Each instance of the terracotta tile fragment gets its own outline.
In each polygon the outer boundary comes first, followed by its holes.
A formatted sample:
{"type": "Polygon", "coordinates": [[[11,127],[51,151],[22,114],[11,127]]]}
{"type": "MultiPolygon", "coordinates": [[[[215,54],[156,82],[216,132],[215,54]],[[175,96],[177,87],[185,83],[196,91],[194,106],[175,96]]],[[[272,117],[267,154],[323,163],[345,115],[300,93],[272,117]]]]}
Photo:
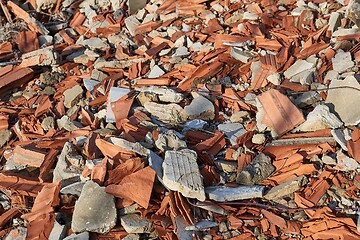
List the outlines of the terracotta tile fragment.
{"type": "Polygon", "coordinates": [[[18,45],[19,50],[23,53],[27,53],[39,49],[39,44],[36,32],[30,31],[23,31],[19,33],[17,37],[16,42],[18,45]]]}
{"type": "Polygon", "coordinates": [[[16,146],[13,152],[13,158],[14,162],[22,164],[24,164],[35,167],[40,167],[45,159],[46,155],[46,152],[42,151],[39,149],[37,149],[30,145],[22,147],[20,146],[16,146]]]}

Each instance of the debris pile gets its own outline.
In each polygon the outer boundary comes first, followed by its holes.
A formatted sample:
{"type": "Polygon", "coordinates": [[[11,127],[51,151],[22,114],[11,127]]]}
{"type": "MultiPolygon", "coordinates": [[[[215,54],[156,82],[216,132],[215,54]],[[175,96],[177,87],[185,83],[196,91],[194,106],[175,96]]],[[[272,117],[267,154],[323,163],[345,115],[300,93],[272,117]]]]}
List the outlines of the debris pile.
{"type": "Polygon", "coordinates": [[[8,239],[238,239],[360,239],[360,109],[359,63],[360,59],[360,2],[356,0],[279,0],[230,1],[208,0],[112,0],[108,1],[86,0],[23,0],[17,1],[0,1],[0,238],[8,239]]]}

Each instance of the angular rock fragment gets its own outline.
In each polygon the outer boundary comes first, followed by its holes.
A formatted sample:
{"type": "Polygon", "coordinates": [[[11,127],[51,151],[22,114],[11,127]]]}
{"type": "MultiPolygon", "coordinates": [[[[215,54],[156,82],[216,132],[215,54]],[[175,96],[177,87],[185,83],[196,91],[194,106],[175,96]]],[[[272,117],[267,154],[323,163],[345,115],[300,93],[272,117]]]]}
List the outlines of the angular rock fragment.
{"type": "Polygon", "coordinates": [[[133,151],[133,152],[137,153],[142,156],[148,156],[150,151],[139,143],[138,142],[134,143],[121,138],[111,137],[107,140],[115,145],[127,150],[133,151]]]}
{"type": "Polygon", "coordinates": [[[83,45],[87,47],[92,50],[106,50],[104,49],[109,48],[109,45],[103,40],[97,37],[93,37],[88,39],[83,40],[81,45],[83,45]]]}
{"type": "Polygon", "coordinates": [[[66,235],[66,227],[67,226],[59,224],[55,219],[53,228],[49,236],[49,239],[58,240],[63,240],[66,235]]]}
{"type": "Polygon", "coordinates": [[[46,131],[48,131],[55,128],[55,119],[53,117],[49,116],[49,117],[44,118],[41,124],[41,127],[46,131]]]}
{"type": "MultiPolygon", "coordinates": [[[[155,96],[157,97],[152,99],[157,99],[160,101],[164,102],[177,103],[181,102],[184,98],[183,94],[179,93],[174,90],[170,88],[157,86],[149,86],[151,87],[137,88],[136,90],[146,94],[147,95],[157,95],[155,96]]],[[[142,104],[143,106],[145,102],[141,102],[142,104]]]]}
{"type": "Polygon", "coordinates": [[[176,151],[166,151],[163,166],[163,182],[166,187],[174,191],[179,191],[183,196],[191,198],[196,198],[201,201],[205,201],[205,195],[204,188],[200,173],[197,162],[197,155],[195,151],[187,149],[176,151]]]}
{"type": "Polygon", "coordinates": [[[319,105],[315,107],[313,111],[308,114],[306,121],[296,128],[295,131],[301,131],[306,132],[315,131],[323,129],[332,128],[332,129],[341,127],[342,123],[334,114],[330,113],[329,107],[325,105],[319,105]]]}
{"type": "Polygon", "coordinates": [[[144,218],[136,214],[129,214],[125,215],[120,218],[121,224],[124,228],[127,233],[150,233],[152,230],[152,222],[151,222],[144,218]]]}
{"type": "Polygon", "coordinates": [[[250,60],[256,56],[256,55],[249,53],[251,52],[244,51],[240,48],[236,47],[232,47],[230,53],[231,57],[244,63],[246,63],[250,60]]]}
{"type": "Polygon", "coordinates": [[[345,172],[349,171],[353,171],[358,169],[360,168],[360,164],[354,159],[349,157],[340,151],[339,151],[336,156],[337,158],[337,163],[335,167],[334,168],[340,171],[345,171],[345,172]]]}
{"type": "Polygon", "coordinates": [[[347,144],[347,142],[345,138],[344,132],[340,129],[333,129],[332,128],[331,133],[335,140],[341,147],[344,151],[348,151],[347,144]]]}
{"type": "Polygon", "coordinates": [[[130,16],[125,19],[125,23],[126,27],[131,35],[134,36],[135,36],[135,31],[137,26],[141,24],[140,23],[137,19],[136,16],[132,15],[133,16],[130,16]]]}
{"type": "Polygon", "coordinates": [[[57,125],[59,129],[65,129],[65,130],[70,132],[78,129],[83,127],[82,126],[81,123],[75,121],[71,121],[71,119],[67,116],[66,115],[59,119],[57,119],[57,125]]]}
{"type": "Polygon", "coordinates": [[[4,130],[0,131],[0,148],[2,148],[10,139],[12,135],[11,131],[10,131],[6,129],[7,130],[4,130]]]}
{"type": "Polygon", "coordinates": [[[105,233],[109,231],[116,225],[117,215],[115,205],[114,197],[104,192],[105,187],[101,187],[96,183],[92,181],[87,181],[84,186],[80,196],[75,205],[72,221],[71,228],[74,232],[79,232],[88,231],[100,233],[105,233]]]}
{"type": "Polygon", "coordinates": [[[275,169],[273,165],[272,164],[270,157],[269,157],[262,153],[261,153],[255,157],[252,161],[243,171],[238,174],[236,181],[237,183],[245,185],[252,185],[257,184],[266,179],[272,174],[275,169]]]}
{"type": "Polygon", "coordinates": [[[346,16],[359,27],[360,27],[360,1],[358,0],[350,0],[347,6],[346,11],[346,16]]]}
{"type": "Polygon", "coordinates": [[[185,148],[187,148],[187,146],[186,142],[180,139],[177,133],[173,130],[170,130],[164,133],[160,133],[157,140],[155,142],[156,147],[160,149],[160,150],[164,152],[168,150],[179,150],[185,148]]]}
{"type": "Polygon", "coordinates": [[[222,160],[219,160],[215,161],[215,164],[219,170],[223,171],[227,173],[236,173],[237,171],[238,165],[237,161],[230,161],[222,160]]]}
{"type": "Polygon", "coordinates": [[[290,79],[297,75],[298,74],[311,69],[314,67],[314,64],[309,62],[308,61],[299,59],[290,67],[284,72],[284,76],[288,79],[290,79]]]}
{"type": "Polygon", "coordinates": [[[89,240],[90,236],[89,237],[89,232],[81,232],[83,233],[76,234],[72,234],[62,240],[89,240]]]}
{"type": "Polygon", "coordinates": [[[227,123],[223,124],[219,124],[218,126],[218,129],[226,135],[232,145],[236,145],[237,143],[237,138],[241,136],[247,132],[241,123],[227,123]]]}
{"type": "Polygon", "coordinates": [[[205,188],[205,192],[208,196],[209,198],[218,202],[234,201],[239,200],[249,199],[256,198],[262,198],[265,187],[256,185],[254,186],[239,186],[235,187],[217,186],[213,186],[207,187],[205,188]]]}
{"type": "Polygon", "coordinates": [[[64,104],[65,107],[70,108],[77,104],[77,103],[82,95],[83,94],[83,90],[81,86],[79,85],[75,85],[75,86],[69,89],[68,89],[63,93],[65,97],[64,104]]]}
{"type": "Polygon", "coordinates": [[[55,168],[53,174],[53,182],[55,182],[75,177],[80,177],[82,171],[84,166],[84,160],[81,155],[78,155],[73,149],[73,144],[69,142],[68,142],[64,144],[62,151],[59,157],[55,168]]]}
{"type": "Polygon", "coordinates": [[[358,106],[360,103],[360,84],[354,76],[348,76],[343,80],[334,80],[330,82],[328,94],[326,100],[327,105],[330,107],[330,110],[337,114],[343,122],[344,122],[345,126],[356,125],[360,122],[360,109],[353,106],[358,106]]]}
{"type": "Polygon", "coordinates": [[[206,121],[209,120],[213,120],[215,116],[215,110],[214,106],[212,102],[206,98],[202,96],[198,96],[193,99],[193,100],[190,105],[184,107],[184,109],[190,120],[197,119],[201,119],[206,121]]]}
{"type": "Polygon", "coordinates": [[[190,231],[205,231],[211,229],[209,228],[217,227],[219,224],[217,222],[209,221],[202,221],[195,223],[195,225],[186,227],[185,226],[185,230],[190,231]]]}
{"type": "Polygon", "coordinates": [[[157,78],[165,74],[165,72],[157,65],[155,65],[151,70],[148,77],[151,78],[157,78]]]}
{"type": "Polygon", "coordinates": [[[265,198],[269,200],[274,200],[279,199],[292,193],[297,191],[308,182],[305,176],[303,175],[296,178],[296,179],[285,182],[272,188],[264,195],[264,199],[265,198]]]}
{"type": "Polygon", "coordinates": [[[332,58],[332,63],[333,69],[339,73],[341,73],[345,72],[353,67],[355,64],[352,60],[351,53],[349,52],[345,52],[341,50],[339,50],[335,56],[336,57],[332,58]]]}
{"type": "Polygon", "coordinates": [[[153,116],[157,119],[159,120],[167,123],[178,124],[182,123],[186,121],[188,117],[186,113],[182,107],[176,104],[160,104],[152,102],[146,102],[144,105],[145,109],[153,116]]]}

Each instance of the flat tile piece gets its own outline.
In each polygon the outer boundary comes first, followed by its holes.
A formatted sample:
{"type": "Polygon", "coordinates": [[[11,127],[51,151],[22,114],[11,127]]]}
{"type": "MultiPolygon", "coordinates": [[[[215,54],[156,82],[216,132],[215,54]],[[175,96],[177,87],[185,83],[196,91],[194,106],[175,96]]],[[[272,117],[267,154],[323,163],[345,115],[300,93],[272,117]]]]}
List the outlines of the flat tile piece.
{"type": "Polygon", "coordinates": [[[146,209],[148,208],[151,195],[156,174],[154,170],[149,167],[140,170],[127,176],[117,185],[110,185],[105,188],[105,192],[106,192],[117,197],[130,199],[134,201],[146,209]]]}
{"type": "Polygon", "coordinates": [[[179,151],[166,151],[163,166],[163,182],[166,187],[172,190],[181,192],[183,196],[191,198],[196,198],[201,201],[205,201],[205,195],[204,188],[200,173],[197,162],[197,155],[195,151],[187,149],[184,149],[179,151]]]}
{"type": "Polygon", "coordinates": [[[305,121],[302,112],[284,95],[277,90],[273,89],[265,92],[258,96],[258,100],[261,104],[262,110],[258,109],[257,118],[263,124],[271,129],[274,134],[279,136],[291,130],[305,121]]]}
{"type": "Polygon", "coordinates": [[[218,202],[234,201],[247,199],[258,198],[262,197],[265,187],[263,186],[256,185],[254,186],[241,186],[235,187],[217,186],[213,186],[207,187],[206,186],[205,191],[209,198],[218,202]]]}
{"type": "Polygon", "coordinates": [[[30,180],[15,176],[9,176],[0,173],[0,189],[9,189],[19,193],[23,195],[29,195],[35,197],[42,188],[44,184],[41,183],[36,181],[30,180]]]}
{"type": "Polygon", "coordinates": [[[40,167],[45,159],[46,155],[46,153],[42,151],[34,149],[18,146],[16,146],[13,152],[14,156],[14,162],[21,164],[24,164],[35,167],[40,167]]]}

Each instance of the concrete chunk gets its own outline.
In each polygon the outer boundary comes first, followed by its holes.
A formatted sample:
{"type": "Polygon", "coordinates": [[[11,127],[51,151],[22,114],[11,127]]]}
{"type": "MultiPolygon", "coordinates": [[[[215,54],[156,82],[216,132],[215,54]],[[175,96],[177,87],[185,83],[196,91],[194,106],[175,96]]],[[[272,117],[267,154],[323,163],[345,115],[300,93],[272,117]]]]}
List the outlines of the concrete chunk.
{"type": "Polygon", "coordinates": [[[135,15],[131,15],[133,16],[130,16],[125,19],[125,23],[126,27],[131,35],[131,36],[135,36],[135,31],[137,26],[141,24],[140,23],[137,19],[135,15]]]}
{"type": "Polygon", "coordinates": [[[300,60],[302,59],[298,60],[284,72],[284,76],[288,79],[290,79],[296,75],[300,73],[308,70],[314,67],[314,64],[309,62],[305,60],[300,60]]]}
{"type": "Polygon", "coordinates": [[[214,106],[212,102],[206,98],[202,96],[196,96],[198,97],[194,98],[190,105],[184,107],[185,112],[186,112],[189,117],[190,120],[196,119],[209,120],[213,120],[215,116],[215,110],[214,106]]]}
{"type": "Polygon", "coordinates": [[[179,191],[186,197],[192,198],[196,198],[201,201],[205,201],[205,195],[204,188],[200,172],[198,166],[197,161],[197,155],[195,151],[188,149],[184,149],[179,151],[166,151],[163,166],[163,182],[166,187],[174,191],[179,191]]]}
{"type": "Polygon", "coordinates": [[[289,181],[286,182],[276,186],[271,189],[270,190],[270,191],[265,194],[264,198],[271,200],[278,199],[297,191],[304,185],[308,182],[307,181],[306,176],[302,175],[293,180],[289,181]]]}
{"type": "Polygon", "coordinates": [[[155,65],[151,70],[149,74],[148,78],[157,78],[165,74],[165,72],[157,65],[155,65]]]}
{"type": "Polygon", "coordinates": [[[144,218],[136,214],[128,214],[124,216],[123,216],[120,218],[121,224],[124,228],[127,233],[150,233],[152,230],[152,222],[151,222],[144,218]]]}
{"type": "Polygon", "coordinates": [[[158,137],[158,138],[155,143],[156,147],[160,149],[160,150],[164,152],[168,150],[179,150],[185,148],[187,148],[186,142],[180,139],[179,137],[174,130],[170,130],[162,134],[161,132],[158,137]]]}
{"type": "Polygon", "coordinates": [[[105,41],[100,38],[96,37],[94,37],[87,39],[83,40],[82,45],[87,47],[92,50],[106,50],[104,49],[109,48],[109,45],[105,41]]]}
{"type": "Polygon", "coordinates": [[[109,231],[116,225],[117,215],[115,204],[114,197],[104,192],[105,187],[101,187],[96,183],[92,181],[87,181],[84,186],[80,196],[75,205],[72,221],[71,228],[74,232],[79,232],[88,231],[100,233],[105,233],[109,231]]]}
{"type": "Polygon", "coordinates": [[[207,187],[206,186],[205,191],[209,198],[218,202],[234,201],[247,199],[258,198],[262,197],[265,187],[263,186],[255,185],[253,186],[241,186],[235,187],[217,186],[213,186],[207,187]]]}
{"type": "Polygon", "coordinates": [[[149,150],[143,146],[139,143],[138,142],[134,143],[121,138],[111,137],[107,140],[115,145],[120,147],[124,149],[132,151],[142,156],[147,156],[150,154],[150,150],[149,150]]]}
{"type": "Polygon", "coordinates": [[[360,84],[354,76],[348,76],[343,80],[334,80],[330,82],[328,94],[326,100],[327,105],[330,107],[330,110],[337,114],[343,122],[344,122],[345,126],[356,125],[360,122],[360,108],[356,107],[360,105],[360,84]]]}
{"type": "Polygon", "coordinates": [[[178,124],[186,121],[188,117],[186,113],[182,107],[176,104],[160,104],[152,102],[146,102],[144,105],[145,109],[153,116],[159,120],[168,123],[178,124]]]}
{"type": "Polygon", "coordinates": [[[306,121],[296,128],[295,131],[301,131],[306,132],[313,131],[330,128],[335,129],[333,128],[338,128],[342,126],[342,123],[334,114],[330,113],[329,107],[325,105],[319,105],[315,107],[313,111],[308,114],[306,121]]]}
{"type": "Polygon", "coordinates": [[[64,240],[89,240],[90,237],[88,232],[81,232],[83,233],[76,234],[72,234],[69,236],[63,239],[64,240]]]}
{"type": "Polygon", "coordinates": [[[237,183],[247,185],[252,185],[257,184],[264,180],[268,178],[275,169],[271,162],[271,158],[262,153],[261,153],[255,157],[252,161],[243,171],[238,174],[237,179],[236,178],[237,183]]]}
{"type": "Polygon", "coordinates": [[[352,60],[351,53],[349,52],[344,52],[343,50],[339,50],[335,56],[336,57],[332,58],[332,63],[333,69],[339,73],[341,73],[345,72],[353,67],[355,64],[352,60]]]}
{"type": "Polygon", "coordinates": [[[238,123],[226,123],[224,124],[220,124],[218,125],[218,129],[226,135],[232,145],[236,145],[237,143],[236,141],[238,137],[246,133],[247,132],[244,128],[242,124],[238,123]]]}
{"type": "Polygon", "coordinates": [[[77,104],[77,103],[82,95],[83,94],[83,90],[81,86],[79,85],[75,85],[75,86],[69,89],[68,89],[63,93],[65,97],[64,104],[64,105],[66,108],[70,108],[77,104]]]}

